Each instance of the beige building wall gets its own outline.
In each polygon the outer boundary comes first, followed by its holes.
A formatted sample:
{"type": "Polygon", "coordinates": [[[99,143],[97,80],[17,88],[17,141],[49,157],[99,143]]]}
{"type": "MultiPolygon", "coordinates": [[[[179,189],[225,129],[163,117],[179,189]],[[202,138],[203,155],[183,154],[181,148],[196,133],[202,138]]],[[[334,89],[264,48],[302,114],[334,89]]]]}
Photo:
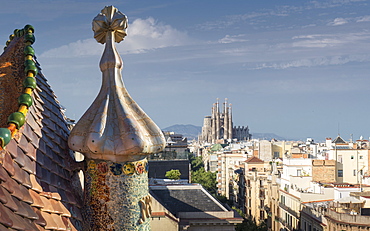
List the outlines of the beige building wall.
{"type": "Polygon", "coordinates": [[[272,149],[272,143],[270,141],[266,140],[260,140],[258,144],[258,150],[259,154],[258,158],[262,159],[260,160],[268,161],[272,159],[273,158],[272,149]]]}
{"type": "Polygon", "coordinates": [[[268,210],[266,211],[267,213],[267,225],[270,230],[280,230],[280,226],[279,217],[280,217],[279,212],[280,211],[279,206],[279,198],[280,198],[279,194],[279,190],[280,186],[277,181],[277,179],[278,175],[273,173],[272,174],[268,176],[267,185],[267,190],[266,194],[267,196],[267,204],[268,210]]]}
{"type": "Polygon", "coordinates": [[[336,156],[337,166],[337,182],[343,182],[347,183],[356,184],[360,183],[361,179],[362,179],[361,174],[363,175],[369,171],[369,165],[368,154],[369,150],[365,149],[337,149],[333,150],[330,150],[334,152],[334,156],[336,156]],[[342,173],[342,177],[340,177],[342,173]]]}
{"type": "Polygon", "coordinates": [[[293,147],[293,142],[289,141],[278,141],[276,142],[272,142],[272,154],[274,158],[284,158],[284,154],[286,154],[289,156],[290,156],[292,147],[293,147]]]}
{"type": "Polygon", "coordinates": [[[315,159],[317,160],[312,160],[312,181],[316,182],[327,183],[332,183],[336,182],[336,164],[335,160],[319,160],[315,159]]]}
{"type": "Polygon", "coordinates": [[[164,231],[162,230],[171,231],[178,231],[179,229],[179,219],[177,218],[173,215],[159,203],[156,199],[152,197],[152,211],[150,220],[151,230],[154,231],[164,231]]]}
{"type": "Polygon", "coordinates": [[[219,152],[217,158],[218,156],[217,180],[218,184],[217,185],[218,189],[218,193],[225,196],[229,199],[230,197],[230,193],[232,193],[229,186],[234,183],[233,180],[234,174],[235,176],[234,170],[239,169],[247,158],[247,155],[243,153],[220,152],[219,152]]]}
{"type": "Polygon", "coordinates": [[[289,230],[297,230],[299,227],[300,214],[301,206],[301,202],[299,198],[292,195],[283,190],[280,190],[280,220],[279,218],[282,227],[284,227],[289,230]]]}

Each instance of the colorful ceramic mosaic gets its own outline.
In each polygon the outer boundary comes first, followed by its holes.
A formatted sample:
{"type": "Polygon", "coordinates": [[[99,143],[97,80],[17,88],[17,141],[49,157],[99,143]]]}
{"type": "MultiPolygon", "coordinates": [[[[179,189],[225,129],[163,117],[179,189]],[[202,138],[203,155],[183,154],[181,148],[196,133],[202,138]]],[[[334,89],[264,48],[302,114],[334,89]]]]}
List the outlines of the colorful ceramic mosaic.
{"type": "Polygon", "coordinates": [[[35,78],[38,72],[35,62],[33,58],[35,53],[33,47],[31,46],[35,41],[34,33],[34,29],[32,25],[27,25],[21,30],[16,29],[13,34],[9,36],[9,40],[5,44],[4,51],[10,43],[15,37],[19,37],[24,36],[25,46],[24,50],[25,60],[24,64],[25,68],[25,78],[23,82],[24,89],[23,93],[18,98],[19,110],[9,115],[7,122],[9,127],[5,128],[0,128],[0,149],[2,149],[9,143],[11,139],[16,133],[24,124],[28,109],[33,103],[32,97],[32,93],[36,86],[36,80],[35,78]]]}
{"type": "Polygon", "coordinates": [[[147,172],[144,167],[148,165],[146,158],[143,160],[134,162],[118,163],[100,160],[89,160],[87,173],[85,177],[85,219],[85,230],[100,230],[104,231],[119,230],[150,230],[149,219],[151,208],[151,199],[148,193],[148,181],[147,172]],[[138,172],[134,170],[138,167],[145,170],[138,172]]]}

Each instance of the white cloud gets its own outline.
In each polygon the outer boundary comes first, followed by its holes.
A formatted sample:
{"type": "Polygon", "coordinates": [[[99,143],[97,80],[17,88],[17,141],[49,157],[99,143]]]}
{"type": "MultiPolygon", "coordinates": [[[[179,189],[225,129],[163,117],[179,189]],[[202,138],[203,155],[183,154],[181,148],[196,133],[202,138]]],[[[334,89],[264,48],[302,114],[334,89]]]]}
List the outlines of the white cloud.
{"type": "Polygon", "coordinates": [[[370,21],[370,17],[368,14],[367,16],[363,16],[358,18],[356,22],[369,22],[370,21]]]}
{"type": "Polygon", "coordinates": [[[291,39],[295,40],[299,40],[297,41],[292,43],[292,47],[318,48],[327,47],[333,47],[346,44],[352,44],[357,43],[361,41],[368,41],[370,38],[370,33],[368,32],[360,32],[358,33],[352,33],[330,34],[317,34],[307,35],[295,36],[291,39]]]}
{"type": "Polygon", "coordinates": [[[334,21],[328,23],[327,25],[332,26],[336,26],[343,25],[348,23],[348,20],[343,18],[335,18],[334,21]]]}
{"type": "Polygon", "coordinates": [[[308,59],[304,59],[296,60],[288,62],[272,63],[264,63],[257,65],[257,67],[251,69],[285,69],[289,68],[308,67],[320,66],[337,65],[342,65],[351,62],[369,62],[370,60],[370,55],[350,55],[348,56],[338,56],[324,57],[308,59]]]}
{"type": "Polygon", "coordinates": [[[218,40],[218,43],[231,43],[240,42],[244,42],[249,41],[240,37],[244,37],[246,35],[241,34],[239,35],[227,35],[223,38],[218,40]]]}
{"type": "MultiPolygon", "coordinates": [[[[128,28],[128,35],[123,42],[116,44],[117,50],[121,53],[140,53],[148,51],[148,50],[173,46],[178,46],[188,44],[192,42],[186,32],[179,31],[169,25],[167,25],[158,22],[152,18],[148,18],[146,19],[136,19],[128,28]]],[[[80,40],[63,46],[51,49],[41,54],[41,57],[75,57],[97,55],[101,54],[104,46],[96,42],[92,37],[91,39],[80,40]]]]}

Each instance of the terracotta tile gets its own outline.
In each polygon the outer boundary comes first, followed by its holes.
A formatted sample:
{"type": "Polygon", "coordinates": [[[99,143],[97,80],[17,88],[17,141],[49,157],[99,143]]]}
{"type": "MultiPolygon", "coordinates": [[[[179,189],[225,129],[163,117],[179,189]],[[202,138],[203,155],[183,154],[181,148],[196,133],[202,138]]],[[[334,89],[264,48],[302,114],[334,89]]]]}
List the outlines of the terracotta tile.
{"type": "Polygon", "coordinates": [[[42,214],[46,222],[45,229],[55,230],[58,229],[58,225],[57,224],[54,220],[51,214],[46,212],[42,213],[42,214]]]}
{"type": "Polygon", "coordinates": [[[23,185],[24,186],[28,188],[32,188],[32,184],[30,178],[30,174],[28,172],[24,171],[25,176],[24,180],[23,185]]]}
{"type": "Polygon", "coordinates": [[[44,100],[43,102],[38,92],[36,91],[34,91],[34,96],[37,103],[44,104],[44,100]]]}
{"type": "Polygon", "coordinates": [[[0,187],[0,202],[4,204],[6,204],[8,201],[6,196],[5,193],[9,193],[1,186],[0,187]],[[5,191],[7,192],[4,192],[5,191]]]}
{"type": "Polygon", "coordinates": [[[14,210],[14,213],[20,215],[24,217],[27,217],[28,213],[27,215],[27,211],[23,203],[22,203],[17,199],[15,197],[14,201],[18,208],[15,212],[14,210]]]}
{"type": "Polygon", "coordinates": [[[35,220],[35,223],[39,225],[44,226],[46,225],[46,220],[45,220],[43,215],[44,215],[45,212],[43,212],[36,208],[33,208],[34,211],[37,215],[38,217],[39,218],[35,220]]]}
{"type": "Polygon", "coordinates": [[[63,211],[59,203],[59,201],[52,199],[49,200],[54,210],[53,209],[53,213],[60,214],[64,213],[63,212],[63,211]]]}
{"type": "MultiPolygon", "coordinates": [[[[27,122],[24,126],[23,135],[27,137],[30,142],[35,148],[38,148],[39,138],[34,132],[31,128],[29,124],[28,126],[27,122]]],[[[32,116],[31,114],[30,116],[32,116]]]]}
{"type": "Polygon", "coordinates": [[[23,188],[25,188],[24,186],[17,184],[14,187],[14,191],[10,194],[13,196],[19,199],[19,200],[23,200],[24,198],[24,192],[23,188]]]}
{"type": "MultiPolygon", "coordinates": [[[[36,142],[40,139],[39,138],[34,132],[30,125],[26,122],[23,127],[24,128],[23,133],[24,137],[25,135],[29,141],[33,143],[38,143],[36,142]]],[[[30,114],[30,109],[28,114],[27,112],[27,116],[26,121],[28,121],[32,116],[32,119],[36,119],[32,114],[31,112],[30,114]]]]}
{"type": "Polygon", "coordinates": [[[27,150],[27,146],[29,142],[28,141],[27,139],[23,134],[19,140],[19,143],[18,145],[26,154],[27,150]]]}
{"type": "Polygon", "coordinates": [[[57,192],[52,192],[51,195],[52,193],[52,198],[59,201],[61,200],[61,197],[59,193],[57,192]]]}
{"type": "Polygon", "coordinates": [[[10,227],[17,230],[26,230],[27,224],[26,224],[24,219],[18,215],[17,215],[12,212],[7,208],[5,206],[3,212],[7,214],[8,216],[12,221],[12,225],[8,227],[10,227]]]}
{"type": "Polygon", "coordinates": [[[62,222],[63,222],[65,227],[66,227],[67,230],[70,230],[71,229],[70,224],[68,221],[69,219],[66,217],[62,217],[62,222]]]}
{"type": "Polygon", "coordinates": [[[47,231],[41,226],[36,224],[36,225],[37,230],[35,231],[47,231]]]}
{"type": "Polygon", "coordinates": [[[26,226],[27,224],[25,231],[33,231],[37,230],[37,228],[35,224],[36,223],[34,223],[29,220],[25,220],[26,222],[26,226]]]}
{"type": "Polygon", "coordinates": [[[61,230],[67,230],[66,227],[63,222],[61,216],[60,216],[56,214],[51,214],[51,215],[53,219],[56,223],[58,228],[56,229],[61,230]]]}
{"type": "MultiPolygon", "coordinates": [[[[4,226],[0,224],[0,231],[6,231],[15,230],[13,229],[9,229],[4,226]]],[[[0,222],[1,224],[1,220],[0,222]]]]}
{"type": "Polygon", "coordinates": [[[1,151],[1,152],[3,155],[4,156],[3,161],[3,166],[6,171],[11,175],[14,175],[14,171],[13,160],[8,152],[4,150],[1,151]]]}
{"type": "Polygon", "coordinates": [[[13,156],[15,162],[16,162],[22,167],[24,167],[25,163],[25,157],[26,157],[22,150],[19,148],[16,149],[19,150],[18,155],[17,153],[17,157],[14,158],[13,156]]]}
{"type": "Polygon", "coordinates": [[[28,143],[27,150],[27,151],[26,155],[34,161],[36,160],[36,148],[34,144],[32,143],[28,143]]]}
{"type": "Polygon", "coordinates": [[[9,210],[6,208],[0,203],[0,223],[5,225],[9,227],[11,227],[13,224],[13,219],[12,221],[8,214],[8,210],[11,214],[10,210],[9,210]]]}
{"type": "Polygon", "coordinates": [[[32,204],[33,202],[33,200],[30,194],[28,189],[24,186],[23,185],[19,185],[20,191],[20,192],[23,196],[23,201],[29,204],[32,204]]]}
{"type": "Polygon", "coordinates": [[[0,180],[5,181],[9,178],[9,175],[8,174],[3,167],[2,163],[1,165],[0,163],[0,180]]]}
{"type": "Polygon", "coordinates": [[[10,195],[6,190],[3,190],[3,193],[5,197],[7,202],[3,204],[5,205],[5,206],[9,208],[13,211],[19,210],[18,209],[18,207],[14,201],[16,199],[10,195]]]}
{"type": "Polygon", "coordinates": [[[54,209],[51,204],[50,200],[47,198],[43,196],[40,196],[41,199],[44,205],[44,207],[40,209],[42,210],[40,211],[48,212],[52,213],[54,209]]]}
{"type": "Polygon", "coordinates": [[[25,215],[19,214],[20,215],[21,215],[29,219],[33,220],[37,220],[38,218],[38,216],[34,211],[30,205],[24,202],[20,201],[20,206],[18,207],[23,207],[24,211],[25,211],[25,215]]]}
{"type": "Polygon", "coordinates": [[[58,203],[60,203],[60,207],[62,208],[63,213],[60,215],[66,217],[71,217],[71,213],[70,212],[64,204],[65,203],[63,203],[59,201],[58,203]]]}
{"type": "Polygon", "coordinates": [[[19,190],[19,186],[17,182],[11,178],[9,176],[6,181],[1,183],[1,184],[7,191],[11,193],[11,194],[15,192],[15,190],[19,190]]]}
{"type": "Polygon", "coordinates": [[[43,208],[44,206],[44,205],[41,199],[39,194],[35,191],[31,189],[29,189],[30,196],[32,197],[33,201],[33,203],[31,205],[34,207],[43,208]]]}
{"type": "Polygon", "coordinates": [[[35,133],[38,137],[42,137],[41,129],[42,125],[41,127],[38,123],[37,124],[35,119],[34,117],[30,117],[27,119],[27,123],[35,133]]]}
{"type": "Polygon", "coordinates": [[[19,166],[17,163],[13,162],[14,175],[12,177],[13,179],[17,181],[17,182],[22,184],[24,182],[24,178],[25,178],[24,172],[19,166]]]}
{"type": "Polygon", "coordinates": [[[42,188],[39,182],[40,182],[36,177],[34,174],[30,174],[30,178],[33,191],[34,189],[37,192],[42,192],[42,188]]]}
{"type": "Polygon", "coordinates": [[[29,173],[36,174],[36,162],[31,160],[28,156],[25,156],[24,160],[25,162],[25,166],[24,164],[23,169],[29,173]]]}
{"type": "MultiPolygon", "coordinates": [[[[36,109],[37,108],[33,105],[29,108],[29,112],[34,118],[35,119],[41,119],[43,118],[40,111],[36,109]]],[[[29,119],[30,118],[27,118],[27,122],[29,119]]]]}
{"type": "Polygon", "coordinates": [[[23,153],[18,147],[18,145],[14,139],[11,139],[7,146],[5,146],[5,150],[6,150],[10,153],[13,158],[16,158],[19,152],[23,153]]]}

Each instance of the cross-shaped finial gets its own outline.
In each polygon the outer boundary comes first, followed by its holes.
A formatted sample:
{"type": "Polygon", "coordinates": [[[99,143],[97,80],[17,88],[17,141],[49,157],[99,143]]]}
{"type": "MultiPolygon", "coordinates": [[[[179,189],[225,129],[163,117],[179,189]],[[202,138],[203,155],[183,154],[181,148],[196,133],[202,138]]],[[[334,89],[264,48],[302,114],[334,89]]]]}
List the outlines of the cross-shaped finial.
{"type": "Polygon", "coordinates": [[[128,21],[127,16],[122,13],[116,8],[113,6],[107,6],[93,19],[92,28],[94,32],[94,38],[100,43],[104,44],[106,41],[106,34],[109,32],[114,32],[114,41],[118,43],[122,41],[127,34],[126,29],[127,31],[128,21]]]}

